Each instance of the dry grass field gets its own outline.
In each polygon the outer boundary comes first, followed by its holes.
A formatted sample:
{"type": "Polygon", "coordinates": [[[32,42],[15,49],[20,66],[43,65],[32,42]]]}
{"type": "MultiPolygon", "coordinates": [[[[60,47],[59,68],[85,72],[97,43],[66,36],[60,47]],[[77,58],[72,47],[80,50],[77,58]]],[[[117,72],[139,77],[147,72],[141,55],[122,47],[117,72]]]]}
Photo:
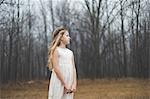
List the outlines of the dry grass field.
{"type": "MultiPolygon", "coordinates": [[[[75,94],[75,99],[150,99],[150,80],[136,79],[129,78],[127,79],[117,79],[119,80],[111,79],[106,79],[88,80],[90,79],[79,80],[78,83],[77,91],[75,94]]],[[[48,85],[48,81],[28,81],[28,82],[21,83],[23,82],[19,82],[16,84],[10,83],[6,85],[1,86],[1,88],[0,99],[47,99],[48,85]]]]}

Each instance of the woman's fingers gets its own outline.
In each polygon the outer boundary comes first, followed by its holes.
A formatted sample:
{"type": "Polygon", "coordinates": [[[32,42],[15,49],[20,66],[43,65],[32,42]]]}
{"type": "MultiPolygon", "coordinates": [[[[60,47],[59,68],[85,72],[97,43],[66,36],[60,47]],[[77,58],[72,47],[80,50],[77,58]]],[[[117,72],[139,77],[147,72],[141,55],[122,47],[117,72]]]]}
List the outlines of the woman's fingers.
{"type": "Polygon", "coordinates": [[[73,92],[76,92],[76,87],[73,86],[71,89],[73,92]]]}
{"type": "Polygon", "coordinates": [[[67,94],[72,93],[72,90],[71,89],[67,91],[67,94]]]}
{"type": "Polygon", "coordinates": [[[74,92],[76,92],[76,89],[71,90],[74,92]]]}
{"type": "Polygon", "coordinates": [[[69,89],[64,88],[64,93],[67,94],[72,93],[72,91],[73,90],[69,89]]]}
{"type": "Polygon", "coordinates": [[[67,85],[65,85],[64,88],[64,93],[67,94],[76,92],[76,88],[77,87],[73,86],[71,88],[67,85]]]}
{"type": "Polygon", "coordinates": [[[70,89],[65,89],[64,93],[68,94],[74,92],[70,89]]]}

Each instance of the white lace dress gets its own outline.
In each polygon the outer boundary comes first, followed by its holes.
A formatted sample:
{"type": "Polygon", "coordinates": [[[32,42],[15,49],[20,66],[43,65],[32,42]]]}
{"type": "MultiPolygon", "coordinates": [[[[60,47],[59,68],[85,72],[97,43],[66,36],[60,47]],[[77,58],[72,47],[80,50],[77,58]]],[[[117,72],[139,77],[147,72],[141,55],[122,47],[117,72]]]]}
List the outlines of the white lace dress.
{"type": "MultiPolygon", "coordinates": [[[[61,72],[63,75],[66,83],[70,86],[72,85],[73,81],[73,68],[72,59],[73,53],[70,49],[66,48],[57,47],[56,49],[58,52],[58,59],[61,72]]],[[[64,87],[61,82],[58,78],[55,72],[54,71],[53,69],[52,72],[52,73],[49,86],[48,99],[73,99],[73,93],[69,94],[64,94],[64,87]]]]}

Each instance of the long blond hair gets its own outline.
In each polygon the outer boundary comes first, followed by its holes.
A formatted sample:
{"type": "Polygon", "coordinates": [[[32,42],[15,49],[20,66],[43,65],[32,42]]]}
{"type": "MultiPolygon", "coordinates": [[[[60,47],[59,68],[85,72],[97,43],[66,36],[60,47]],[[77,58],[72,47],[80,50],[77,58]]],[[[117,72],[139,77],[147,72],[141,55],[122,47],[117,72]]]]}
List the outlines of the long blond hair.
{"type": "Polygon", "coordinates": [[[59,28],[56,28],[52,34],[52,40],[49,48],[48,49],[48,65],[47,65],[50,70],[51,68],[52,70],[53,66],[52,60],[54,51],[55,51],[56,47],[60,45],[60,40],[63,35],[67,30],[68,32],[67,28],[61,27],[57,27],[59,28]]]}

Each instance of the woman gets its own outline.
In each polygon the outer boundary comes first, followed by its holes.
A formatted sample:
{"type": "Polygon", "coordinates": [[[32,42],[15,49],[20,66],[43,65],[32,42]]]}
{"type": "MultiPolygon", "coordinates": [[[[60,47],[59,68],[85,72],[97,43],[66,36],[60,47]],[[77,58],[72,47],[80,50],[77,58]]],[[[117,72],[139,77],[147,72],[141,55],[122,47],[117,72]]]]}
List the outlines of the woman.
{"type": "Polygon", "coordinates": [[[52,73],[50,81],[49,88],[48,99],[73,99],[74,93],[75,92],[76,92],[77,81],[76,76],[76,70],[74,60],[74,56],[72,51],[66,47],[70,42],[70,39],[68,30],[62,27],[58,27],[53,33],[52,41],[51,45],[49,49],[49,55],[48,64],[49,68],[52,68],[52,73]]]}

